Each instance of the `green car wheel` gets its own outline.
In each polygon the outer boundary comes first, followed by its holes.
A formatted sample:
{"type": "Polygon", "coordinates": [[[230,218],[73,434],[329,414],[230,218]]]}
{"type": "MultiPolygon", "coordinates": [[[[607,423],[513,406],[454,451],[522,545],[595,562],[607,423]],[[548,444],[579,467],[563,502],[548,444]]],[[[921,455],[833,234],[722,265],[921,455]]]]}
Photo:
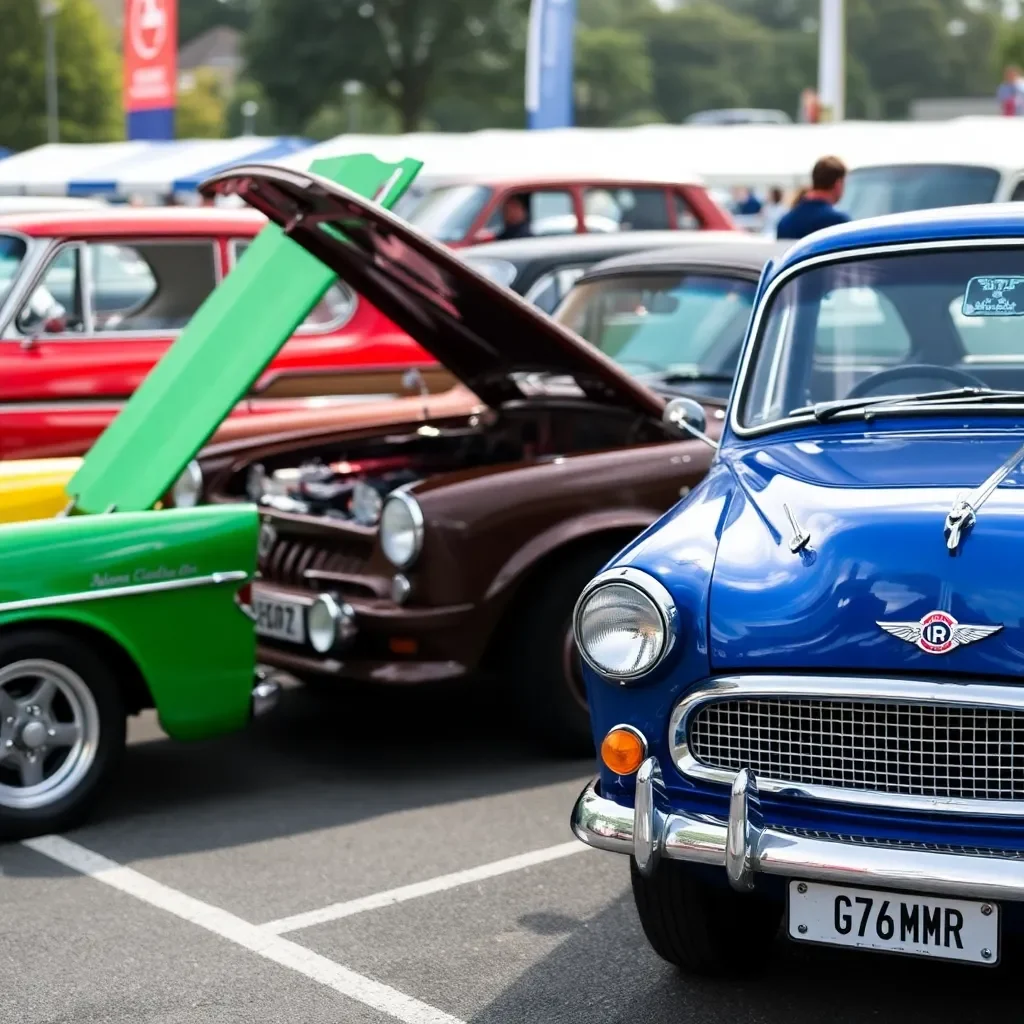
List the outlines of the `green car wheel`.
{"type": "Polygon", "coordinates": [[[0,640],[0,839],[14,839],[73,827],[85,817],[120,757],[125,743],[125,708],[116,678],[104,661],[81,640],[54,630],[28,628],[7,630],[0,640]]]}

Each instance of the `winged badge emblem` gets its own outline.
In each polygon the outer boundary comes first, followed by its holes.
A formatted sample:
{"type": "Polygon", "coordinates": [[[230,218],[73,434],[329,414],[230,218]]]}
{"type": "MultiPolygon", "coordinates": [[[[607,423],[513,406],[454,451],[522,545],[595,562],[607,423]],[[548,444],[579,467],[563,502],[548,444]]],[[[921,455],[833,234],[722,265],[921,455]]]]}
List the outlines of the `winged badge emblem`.
{"type": "Polygon", "coordinates": [[[946,612],[936,610],[925,615],[921,620],[914,622],[876,622],[878,626],[893,636],[916,646],[926,653],[937,655],[949,653],[957,648],[986,638],[1002,630],[1002,625],[991,626],[962,624],[946,612]]]}

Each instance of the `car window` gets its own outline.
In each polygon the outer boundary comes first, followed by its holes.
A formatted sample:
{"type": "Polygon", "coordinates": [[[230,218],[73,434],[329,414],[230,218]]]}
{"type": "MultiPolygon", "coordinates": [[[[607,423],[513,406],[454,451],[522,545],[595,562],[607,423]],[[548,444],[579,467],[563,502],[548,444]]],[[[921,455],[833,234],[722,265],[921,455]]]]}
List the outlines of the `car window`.
{"type": "Polygon", "coordinates": [[[82,277],[81,273],[82,247],[77,245],[62,247],[51,260],[44,272],[40,281],[19,312],[15,322],[19,330],[24,334],[44,332],[50,333],[81,332],[86,328],[82,300],[82,277]]]}
{"type": "Polygon", "coordinates": [[[538,307],[545,313],[552,314],[570,290],[575,282],[587,268],[580,266],[558,268],[541,275],[526,292],[525,299],[538,307]]]}
{"type": "Polygon", "coordinates": [[[677,192],[674,195],[677,225],[680,230],[698,230],[701,225],[700,221],[693,211],[689,203],[681,193],[677,192]]]}
{"type": "Polygon", "coordinates": [[[0,303],[5,301],[24,261],[28,249],[25,240],[17,236],[0,234],[0,303]]]}
{"type": "MultiPolygon", "coordinates": [[[[354,293],[340,282],[335,282],[303,322],[300,329],[304,328],[317,330],[336,329],[349,319],[354,312],[357,300],[354,293]]],[[[238,261],[252,242],[239,239],[232,242],[232,265],[238,261]]]]}
{"type": "Polygon", "coordinates": [[[1020,201],[1024,200],[1024,180],[1022,180],[1017,182],[1010,197],[1010,201],[1020,201]]]}
{"type": "Polygon", "coordinates": [[[838,206],[854,219],[915,210],[993,202],[1000,180],[1000,172],[993,168],[964,165],[895,165],[855,168],[848,174],[843,196],[838,206]]]}
{"type": "Polygon", "coordinates": [[[492,195],[492,188],[480,185],[453,185],[436,188],[426,193],[421,200],[409,209],[406,215],[410,223],[430,237],[441,242],[457,242],[463,240],[492,195]]]}
{"type": "Polygon", "coordinates": [[[96,330],[103,332],[172,331],[182,330],[217,285],[215,244],[212,240],[160,240],[136,242],[106,242],[88,245],[85,250],[89,263],[90,299],[96,330]]]}
{"type": "Polygon", "coordinates": [[[584,206],[587,217],[596,216],[611,218],[617,225],[619,230],[671,230],[669,199],[664,188],[587,188],[584,194],[584,206]]]}
{"type": "Polygon", "coordinates": [[[529,199],[531,231],[535,235],[556,235],[576,233],[578,224],[572,194],[563,190],[539,190],[530,193],[529,199]]]}
{"type": "Polygon", "coordinates": [[[752,305],[755,287],[751,282],[721,275],[671,273],[630,274],[617,278],[600,279],[577,285],[557,312],[556,319],[570,328],[632,373],[721,374],[733,371],[752,305]]]}
{"type": "Polygon", "coordinates": [[[824,296],[819,304],[815,340],[815,355],[823,358],[859,362],[881,359],[895,362],[905,358],[911,350],[911,338],[891,300],[869,287],[847,287],[833,289],[824,296]]]}
{"type": "Polygon", "coordinates": [[[964,315],[963,309],[965,296],[961,294],[949,304],[949,313],[969,361],[1024,362],[1024,350],[1021,320],[1018,315],[976,317],[964,315]]]}

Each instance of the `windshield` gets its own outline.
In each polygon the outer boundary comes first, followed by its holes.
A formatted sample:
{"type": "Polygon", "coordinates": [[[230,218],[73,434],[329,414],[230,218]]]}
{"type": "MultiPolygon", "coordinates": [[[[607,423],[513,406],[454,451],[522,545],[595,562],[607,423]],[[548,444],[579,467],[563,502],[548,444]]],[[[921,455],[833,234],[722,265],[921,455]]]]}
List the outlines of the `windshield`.
{"type": "Polygon", "coordinates": [[[746,427],[764,426],[821,403],[899,395],[921,395],[964,387],[1024,390],[1024,250],[1016,247],[957,250],[934,249],[838,262],[802,272],[785,283],[774,296],[755,340],[738,407],[739,423],[746,427]]]}
{"type": "Polygon", "coordinates": [[[492,190],[486,186],[476,185],[454,185],[437,188],[429,192],[405,214],[410,223],[435,240],[443,242],[458,242],[465,238],[474,222],[490,198],[492,190]]]}
{"type": "Polygon", "coordinates": [[[755,287],[751,282],[721,275],[704,275],[675,272],[605,278],[577,285],[556,312],[555,319],[576,332],[629,372],[639,375],[695,377],[703,375],[732,377],[752,305],[755,287]]]}
{"type": "Polygon", "coordinates": [[[0,234],[0,303],[5,301],[14,283],[27,251],[27,246],[25,241],[17,236],[0,234]]]}
{"type": "Polygon", "coordinates": [[[895,165],[854,169],[848,174],[843,197],[838,206],[855,219],[916,210],[993,202],[1000,179],[1000,173],[993,168],[959,165],[895,165]]]}

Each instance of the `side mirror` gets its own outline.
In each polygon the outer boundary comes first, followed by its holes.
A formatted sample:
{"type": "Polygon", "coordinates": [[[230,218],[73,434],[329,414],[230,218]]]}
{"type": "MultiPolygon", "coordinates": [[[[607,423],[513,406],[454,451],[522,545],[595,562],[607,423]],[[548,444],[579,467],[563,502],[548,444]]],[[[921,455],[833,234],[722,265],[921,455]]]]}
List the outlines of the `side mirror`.
{"type": "Polygon", "coordinates": [[[706,433],[707,421],[704,409],[699,402],[687,397],[677,397],[668,402],[663,413],[663,423],[679,431],[702,441],[710,447],[717,450],[719,446],[717,442],[710,438],[706,433]]]}

